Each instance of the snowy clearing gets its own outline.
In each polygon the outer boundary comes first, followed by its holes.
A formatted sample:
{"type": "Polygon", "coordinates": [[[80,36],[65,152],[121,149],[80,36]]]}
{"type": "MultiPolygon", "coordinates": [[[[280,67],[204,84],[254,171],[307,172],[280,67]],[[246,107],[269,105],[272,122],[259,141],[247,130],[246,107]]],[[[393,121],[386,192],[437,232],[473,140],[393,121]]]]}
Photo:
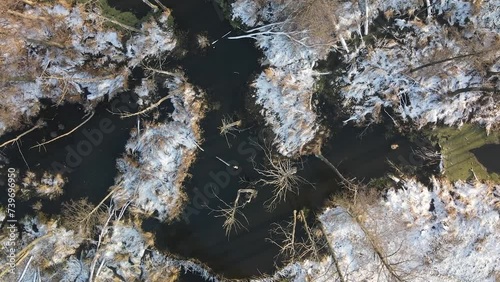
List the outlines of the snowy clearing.
{"type": "Polygon", "coordinates": [[[117,164],[120,174],[116,181],[118,189],[113,197],[114,201],[121,202],[132,201],[130,209],[150,216],[154,214],[161,220],[172,219],[178,215],[186,196],[182,188],[182,184],[188,169],[196,154],[198,144],[201,140],[199,124],[204,114],[203,94],[192,85],[187,82],[184,77],[175,77],[165,82],[165,86],[169,89],[169,97],[175,108],[171,115],[172,121],[156,124],[146,124],[140,132],[134,131],[126,146],[127,154],[124,158],[118,160],[117,164]]]}
{"type": "MultiPolygon", "coordinates": [[[[375,247],[384,255],[385,260],[399,278],[406,281],[496,281],[500,274],[500,214],[500,186],[478,182],[474,183],[458,182],[452,184],[444,180],[432,179],[433,187],[427,187],[412,179],[402,181],[402,188],[390,189],[384,197],[362,201],[355,207],[348,208],[341,206],[328,208],[318,217],[325,230],[330,244],[335,252],[344,281],[392,281],[393,277],[375,253],[375,247]]],[[[308,260],[291,264],[279,271],[271,278],[253,281],[278,281],[283,277],[290,278],[294,281],[339,281],[338,273],[331,257],[327,256],[320,263],[308,260]]]]}

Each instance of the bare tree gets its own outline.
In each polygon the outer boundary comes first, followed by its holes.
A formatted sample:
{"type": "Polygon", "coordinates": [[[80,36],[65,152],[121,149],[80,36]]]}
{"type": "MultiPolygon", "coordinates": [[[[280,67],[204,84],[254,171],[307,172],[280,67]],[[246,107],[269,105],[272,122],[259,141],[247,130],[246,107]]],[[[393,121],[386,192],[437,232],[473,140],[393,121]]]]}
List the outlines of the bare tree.
{"type": "Polygon", "coordinates": [[[274,210],[279,203],[286,201],[287,194],[290,193],[299,194],[299,185],[306,184],[313,186],[313,184],[297,174],[298,168],[290,159],[281,157],[274,159],[270,148],[271,145],[263,146],[255,142],[251,143],[260,147],[264,151],[266,165],[259,168],[254,162],[254,168],[258,174],[259,174],[263,177],[255,182],[256,185],[265,185],[273,187],[273,196],[264,203],[267,209],[270,211],[274,210]]]}
{"type": "Polygon", "coordinates": [[[92,282],[98,280],[95,278],[99,277],[99,274],[106,262],[106,259],[99,260],[103,254],[100,252],[100,248],[103,242],[103,240],[110,230],[111,229],[110,225],[115,221],[119,221],[123,215],[130,202],[128,202],[122,207],[118,217],[116,207],[112,204],[108,207],[107,211],[103,213],[103,215],[107,213],[107,217],[100,217],[106,219],[103,223],[100,228],[100,232],[96,243],[96,247],[95,254],[92,260],[90,267],[90,273],[89,282],[92,282]],[[100,264],[96,270],[97,263],[100,261],[100,264]]]}
{"type": "Polygon", "coordinates": [[[280,250],[278,256],[284,256],[287,262],[293,262],[302,260],[310,256],[315,260],[319,261],[321,257],[321,250],[324,244],[320,244],[320,237],[321,233],[316,232],[314,228],[311,227],[307,221],[307,218],[303,210],[298,211],[294,209],[293,215],[290,221],[287,221],[282,224],[274,223],[271,232],[271,237],[266,240],[279,247],[280,250]],[[300,236],[300,231],[304,232],[306,236],[300,236]]]}
{"type": "Polygon", "coordinates": [[[62,221],[64,226],[69,229],[74,230],[78,234],[85,238],[90,238],[94,232],[97,225],[102,222],[103,215],[105,212],[103,206],[96,206],[89,202],[87,198],[83,198],[75,201],[71,200],[68,202],[63,203],[62,214],[62,221]]]}
{"type": "MultiPolygon", "coordinates": [[[[229,37],[227,39],[254,38],[258,36],[283,36],[295,43],[305,47],[313,47],[324,46],[325,51],[330,47],[334,45],[337,40],[340,41],[345,51],[350,52],[342,33],[343,31],[336,13],[340,10],[341,1],[335,0],[288,0],[286,1],[280,1],[282,5],[282,9],[277,22],[255,28],[245,31],[245,35],[229,37]]],[[[364,17],[367,19],[368,13],[368,9],[367,5],[359,5],[363,10],[364,17]]],[[[367,32],[367,27],[368,21],[365,19],[365,32],[367,32]]],[[[261,7],[266,3],[258,2],[261,7]]]]}
{"type": "Polygon", "coordinates": [[[387,276],[388,280],[401,281],[405,280],[397,270],[396,266],[404,262],[399,261],[397,262],[392,262],[388,259],[393,256],[398,252],[400,248],[390,254],[386,254],[385,251],[374,233],[369,230],[364,224],[361,219],[362,217],[362,211],[351,206],[345,209],[351,217],[357,224],[361,229],[372,248],[376,256],[380,262],[380,268],[379,275],[383,273],[387,276]]]}
{"type": "Polygon", "coordinates": [[[304,241],[303,239],[302,247],[307,253],[311,253],[314,259],[319,260],[320,258],[320,248],[318,245],[318,241],[319,241],[318,237],[318,233],[313,232],[313,230],[309,225],[307,221],[307,218],[305,214],[303,208],[299,213],[299,218],[302,222],[303,224],[303,228],[307,236],[307,237],[304,241]]]}
{"type": "Polygon", "coordinates": [[[331,163],[327,158],[322,155],[321,150],[321,144],[317,144],[319,145],[313,150],[315,152],[315,156],[329,166],[333,171],[340,179],[340,183],[352,193],[354,203],[356,203],[357,195],[360,188],[361,183],[357,182],[355,178],[351,179],[344,177],[336,167],[336,166],[331,163]]]}
{"type": "Polygon", "coordinates": [[[296,260],[298,251],[296,235],[297,223],[297,212],[298,211],[294,210],[292,220],[288,221],[283,224],[273,223],[273,226],[271,230],[271,237],[266,240],[272,243],[279,247],[279,256],[283,256],[287,258],[287,262],[292,262],[296,260]],[[274,238],[281,238],[279,239],[272,239],[274,238]]]}
{"type": "Polygon", "coordinates": [[[237,191],[237,195],[233,203],[229,204],[224,201],[219,197],[215,195],[223,205],[217,207],[219,208],[213,209],[207,206],[211,211],[211,213],[215,213],[215,217],[220,217],[224,218],[223,227],[228,238],[232,231],[238,232],[238,230],[242,229],[246,229],[245,224],[241,221],[244,220],[248,225],[248,219],[241,210],[254,199],[257,195],[257,190],[249,188],[247,189],[240,189],[237,191]]]}
{"type": "MultiPolygon", "coordinates": [[[[394,259],[403,246],[403,242],[400,242],[399,246],[394,250],[387,250],[388,246],[384,241],[385,236],[390,236],[390,234],[382,234],[374,227],[366,224],[366,219],[373,216],[366,212],[366,207],[375,202],[380,196],[379,191],[373,189],[369,189],[366,186],[358,185],[358,201],[353,203],[352,198],[352,194],[346,193],[345,194],[336,196],[333,201],[333,205],[340,207],[351,217],[353,221],[362,231],[367,242],[373,251],[374,255],[377,259],[379,263],[378,273],[379,277],[383,275],[386,281],[405,281],[410,277],[411,273],[404,272],[398,267],[402,264],[412,259],[394,259]]],[[[333,247],[330,253],[334,253],[333,247]]],[[[323,232],[326,236],[326,232],[323,229],[323,232]]],[[[388,232],[395,232],[392,230],[388,232]]],[[[331,236],[335,234],[330,234],[331,236]]]]}
{"type": "Polygon", "coordinates": [[[340,269],[337,257],[331,245],[321,224],[317,228],[309,225],[306,214],[303,209],[299,211],[294,210],[292,219],[282,224],[273,224],[271,231],[271,237],[266,239],[268,241],[279,247],[280,250],[278,255],[284,258],[286,263],[292,263],[303,260],[309,257],[310,258],[317,261],[321,260],[322,253],[325,249],[331,256],[333,261],[332,265],[326,268],[325,272],[318,276],[328,276],[332,281],[336,281],[335,278],[342,282],[346,281],[345,277],[340,269]],[[306,237],[300,235],[300,231],[305,232],[306,237]]]}

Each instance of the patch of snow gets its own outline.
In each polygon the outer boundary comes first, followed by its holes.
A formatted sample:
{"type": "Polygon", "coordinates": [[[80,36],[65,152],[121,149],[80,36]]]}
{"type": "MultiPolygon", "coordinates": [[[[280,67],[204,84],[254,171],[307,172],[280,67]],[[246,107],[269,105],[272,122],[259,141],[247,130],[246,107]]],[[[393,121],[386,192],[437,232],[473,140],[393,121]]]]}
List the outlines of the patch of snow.
{"type": "MultiPolygon", "coordinates": [[[[500,270],[500,254],[497,249],[500,244],[500,217],[499,213],[500,201],[500,185],[477,182],[472,183],[462,182],[451,183],[433,178],[431,187],[427,187],[413,179],[402,179],[403,188],[390,189],[384,197],[367,200],[348,210],[342,206],[327,208],[319,217],[330,245],[334,250],[344,281],[393,281],[386,268],[375,253],[375,247],[380,251],[399,278],[408,281],[424,282],[431,281],[441,282],[464,281],[495,281],[500,270]]],[[[289,264],[269,278],[252,280],[256,281],[279,281],[284,278],[294,281],[338,281],[338,274],[331,256],[326,256],[320,262],[307,260],[289,264]]]]}
{"type": "Polygon", "coordinates": [[[138,99],[139,98],[137,102],[139,105],[143,105],[145,102],[150,100],[150,98],[149,98],[151,94],[156,92],[157,88],[156,82],[152,79],[147,78],[143,78],[141,82],[141,85],[137,87],[134,89],[134,93],[138,95],[138,99]]]}
{"type": "Polygon", "coordinates": [[[157,21],[153,19],[147,22],[143,23],[141,30],[143,33],[132,36],[127,42],[127,50],[126,54],[129,59],[128,64],[131,68],[136,66],[148,56],[157,57],[163,53],[171,50],[176,46],[176,42],[172,28],[167,25],[169,14],[164,13],[157,21]]]}
{"type": "Polygon", "coordinates": [[[3,86],[0,96],[4,106],[0,111],[1,122],[0,136],[7,130],[19,127],[23,120],[27,122],[38,113],[40,98],[47,98],[59,102],[62,98],[80,100],[86,107],[106,98],[111,98],[119,92],[124,90],[130,73],[130,69],[138,65],[149,56],[157,56],[174,48],[176,43],[172,28],[166,25],[170,15],[165,13],[144,23],[140,32],[133,34],[124,46],[122,42],[122,33],[111,28],[104,28],[103,18],[97,14],[98,10],[84,11],[82,6],[67,8],[63,6],[46,4],[33,7],[26,5],[21,12],[33,16],[58,18],[53,21],[39,21],[39,25],[22,24],[19,17],[13,16],[2,19],[4,28],[23,34],[23,38],[5,36],[5,40],[0,45],[1,54],[6,63],[3,70],[15,79],[21,78],[16,83],[3,86]],[[23,62],[27,53],[29,57],[29,62],[23,62]],[[27,64],[32,68],[27,71],[23,66],[27,64]],[[80,99],[84,94],[88,94],[85,99],[80,99]]]}
{"type": "Polygon", "coordinates": [[[278,148],[279,153],[285,156],[292,156],[300,152],[302,147],[313,139],[317,133],[318,127],[315,122],[317,118],[311,104],[314,81],[312,68],[300,70],[296,72],[292,72],[287,69],[273,68],[268,68],[256,79],[253,85],[256,90],[256,103],[263,107],[262,114],[276,135],[275,142],[278,148]]]}
{"type": "MultiPolygon", "coordinates": [[[[70,256],[65,265],[63,271],[63,278],[59,281],[64,282],[85,282],[89,280],[90,276],[90,271],[89,267],[85,263],[78,259],[74,256],[70,256]]],[[[32,279],[28,281],[33,281],[32,279]]]]}
{"type": "Polygon", "coordinates": [[[118,189],[113,198],[121,201],[132,200],[131,209],[150,215],[155,214],[161,220],[173,219],[179,214],[182,202],[186,199],[181,187],[182,183],[190,163],[195,154],[199,140],[198,123],[203,113],[200,109],[203,97],[197,93],[192,85],[179,78],[174,78],[165,84],[170,90],[171,100],[175,109],[171,116],[173,121],[159,124],[147,124],[140,133],[134,132],[126,146],[128,153],[126,158],[119,159],[117,165],[120,172],[118,189]]]}
{"type": "MultiPolygon", "coordinates": [[[[274,31],[280,24],[270,25],[270,32],[265,32],[266,28],[259,30],[256,35],[252,36],[256,41],[256,45],[262,50],[270,66],[258,76],[252,85],[255,89],[256,103],[263,107],[262,115],[275,134],[275,144],[282,155],[291,157],[301,154],[301,148],[314,139],[318,131],[317,117],[311,103],[315,78],[315,74],[312,69],[315,63],[319,59],[318,50],[299,43],[284,35],[274,31]]],[[[273,3],[266,7],[258,6],[254,1],[240,0],[233,3],[233,17],[241,19],[243,23],[249,26],[256,25],[258,17],[267,20],[275,20],[279,13],[284,9],[283,5],[273,3]]]]}
{"type": "Polygon", "coordinates": [[[231,5],[232,6],[233,16],[232,15],[233,20],[237,19],[241,19],[242,23],[248,26],[253,26],[257,24],[258,8],[256,1],[238,0],[231,5]]]}
{"type": "Polygon", "coordinates": [[[340,79],[346,84],[341,91],[344,101],[344,106],[353,110],[350,120],[355,120],[359,123],[371,122],[378,117],[382,108],[390,106],[403,121],[413,120],[419,128],[429,123],[443,122],[448,125],[461,125],[472,114],[477,118],[473,120],[490,127],[497,122],[493,117],[499,115],[498,109],[482,106],[481,100],[484,96],[483,92],[475,90],[460,93],[460,89],[488,84],[486,80],[478,69],[468,60],[451,60],[417,70],[429,62],[440,60],[439,56],[440,52],[448,52],[444,58],[454,57],[469,53],[468,46],[446,35],[447,31],[445,27],[434,22],[424,25],[418,22],[411,22],[403,20],[397,20],[393,32],[401,38],[401,44],[389,40],[380,42],[375,47],[360,55],[351,62],[351,67],[345,76],[340,79]],[[366,120],[367,115],[371,114],[372,120],[366,120]],[[478,116],[491,116],[481,120],[478,116]]]}
{"type": "Polygon", "coordinates": [[[472,3],[468,1],[458,0],[442,0],[437,2],[433,5],[436,14],[444,16],[444,17],[451,25],[456,24],[463,26],[471,25],[478,29],[485,29],[496,33],[500,33],[500,3],[494,0],[472,1],[478,3],[472,3]]]}

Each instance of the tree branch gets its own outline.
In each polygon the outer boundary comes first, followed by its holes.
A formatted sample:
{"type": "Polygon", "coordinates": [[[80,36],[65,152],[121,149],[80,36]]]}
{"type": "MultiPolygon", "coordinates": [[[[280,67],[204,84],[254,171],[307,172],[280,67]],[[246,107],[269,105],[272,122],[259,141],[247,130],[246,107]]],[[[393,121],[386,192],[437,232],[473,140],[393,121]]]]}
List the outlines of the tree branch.
{"type": "Polygon", "coordinates": [[[500,91],[500,89],[493,88],[487,87],[465,87],[467,88],[463,88],[448,92],[447,95],[452,96],[462,93],[470,92],[474,91],[491,92],[496,92],[500,91]]]}
{"type": "Polygon", "coordinates": [[[141,115],[159,106],[159,105],[170,97],[171,96],[167,95],[159,100],[155,103],[148,107],[140,111],[135,113],[121,114],[120,113],[120,118],[124,119],[125,118],[141,115]]]}
{"type": "Polygon", "coordinates": [[[39,128],[43,127],[43,123],[39,123],[32,128],[24,132],[16,137],[1,144],[0,147],[1,148],[7,145],[17,142],[19,139],[33,131],[39,128]]]}
{"type": "Polygon", "coordinates": [[[473,56],[479,55],[489,51],[491,50],[484,50],[486,51],[482,51],[474,53],[461,55],[449,58],[436,61],[425,64],[415,68],[409,70],[408,72],[410,73],[435,65],[454,60],[468,57],[473,56]]]}
{"type": "Polygon", "coordinates": [[[67,136],[71,134],[86,123],[87,122],[94,116],[94,112],[92,112],[90,116],[84,121],[76,127],[70,131],[66,133],[56,137],[48,141],[44,142],[40,144],[35,145],[31,147],[30,148],[30,149],[34,148],[38,148],[55,141],[59,139],[67,136]]]}

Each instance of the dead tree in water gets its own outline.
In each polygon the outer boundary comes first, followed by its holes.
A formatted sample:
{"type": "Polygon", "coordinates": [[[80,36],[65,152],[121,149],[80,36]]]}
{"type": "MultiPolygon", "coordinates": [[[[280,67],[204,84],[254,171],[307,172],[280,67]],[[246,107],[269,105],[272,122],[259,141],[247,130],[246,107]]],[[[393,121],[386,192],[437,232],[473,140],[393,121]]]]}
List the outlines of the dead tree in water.
{"type": "Polygon", "coordinates": [[[271,237],[275,237],[277,239],[268,238],[267,240],[279,247],[280,250],[279,255],[287,257],[288,262],[293,262],[304,259],[308,256],[312,255],[313,259],[319,261],[321,249],[319,242],[318,233],[313,230],[310,226],[303,210],[298,211],[294,210],[292,219],[281,225],[279,224],[273,224],[273,228],[271,230],[271,237]],[[301,238],[297,235],[299,230],[305,232],[306,238],[301,238]]]}
{"type": "Polygon", "coordinates": [[[355,204],[359,188],[359,184],[354,183],[354,179],[348,179],[344,177],[334,165],[319,152],[314,155],[330,167],[341,180],[341,182],[349,191],[353,193],[353,200],[355,204]]]}
{"type": "Polygon", "coordinates": [[[286,201],[287,194],[289,193],[299,194],[299,186],[302,184],[307,184],[313,186],[310,182],[297,174],[298,169],[290,159],[286,158],[281,158],[273,159],[270,146],[263,146],[255,142],[251,143],[260,147],[263,151],[265,155],[266,166],[259,168],[254,164],[255,171],[263,177],[254,183],[254,184],[273,186],[273,196],[265,202],[266,208],[270,211],[274,210],[279,203],[286,201]]]}
{"type": "Polygon", "coordinates": [[[295,261],[297,256],[297,241],[296,237],[297,219],[297,212],[295,209],[293,212],[293,217],[291,221],[286,222],[282,225],[273,222],[273,227],[271,230],[271,237],[281,237],[281,241],[277,241],[271,238],[266,239],[280,248],[279,255],[283,256],[288,257],[290,262],[295,261]]]}
{"type": "Polygon", "coordinates": [[[322,252],[326,251],[331,255],[336,272],[332,273],[329,266],[326,271],[322,276],[326,275],[331,276],[336,274],[341,282],[346,281],[340,270],[337,257],[333,250],[333,248],[327,238],[324,228],[321,224],[312,226],[307,220],[307,214],[302,210],[298,211],[294,209],[293,214],[290,220],[280,224],[275,223],[270,232],[272,237],[265,239],[277,246],[280,250],[277,256],[281,256],[285,259],[285,263],[294,263],[309,258],[319,262],[322,260],[322,252]]]}
{"type": "Polygon", "coordinates": [[[239,189],[236,197],[233,203],[229,204],[224,201],[215,195],[223,205],[222,207],[220,206],[216,209],[208,208],[215,213],[215,217],[220,217],[224,218],[223,227],[228,238],[230,234],[233,229],[236,233],[240,229],[246,229],[244,224],[236,217],[241,216],[248,224],[248,220],[244,214],[241,210],[243,208],[255,198],[257,197],[257,190],[253,189],[239,189]],[[247,197],[242,200],[242,196],[247,197]]]}
{"type": "Polygon", "coordinates": [[[229,148],[231,148],[231,144],[230,144],[227,136],[228,134],[234,137],[235,137],[234,131],[239,131],[238,128],[241,124],[241,120],[234,121],[232,118],[225,116],[221,119],[222,125],[218,128],[220,132],[220,135],[224,135],[227,144],[229,148]]]}

